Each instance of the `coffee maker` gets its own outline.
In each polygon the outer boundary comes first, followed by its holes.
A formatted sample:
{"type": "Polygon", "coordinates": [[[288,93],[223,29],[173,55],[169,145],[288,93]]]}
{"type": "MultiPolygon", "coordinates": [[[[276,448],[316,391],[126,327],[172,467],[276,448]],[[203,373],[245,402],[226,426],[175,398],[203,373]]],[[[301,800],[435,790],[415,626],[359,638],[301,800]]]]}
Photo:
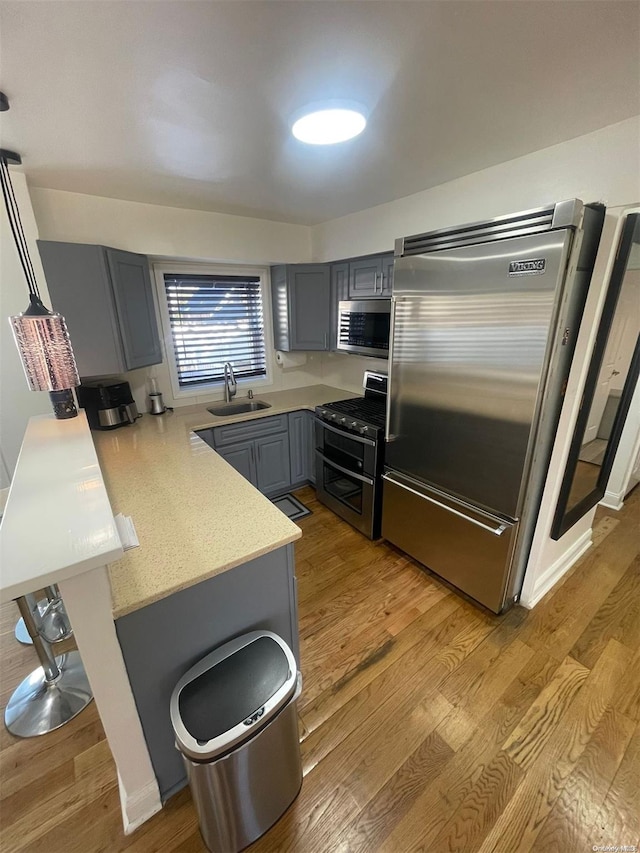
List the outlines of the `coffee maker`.
{"type": "Polygon", "coordinates": [[[87,417],[90,427],[94,429],[108,430],[131,424],[139,417],[137,407],[131,393],[129,382],[120,382],[112,384],[97,384],[93,385],[83,384],[77,388],[77,393],[79,405],[86,410],[87,417]]]}

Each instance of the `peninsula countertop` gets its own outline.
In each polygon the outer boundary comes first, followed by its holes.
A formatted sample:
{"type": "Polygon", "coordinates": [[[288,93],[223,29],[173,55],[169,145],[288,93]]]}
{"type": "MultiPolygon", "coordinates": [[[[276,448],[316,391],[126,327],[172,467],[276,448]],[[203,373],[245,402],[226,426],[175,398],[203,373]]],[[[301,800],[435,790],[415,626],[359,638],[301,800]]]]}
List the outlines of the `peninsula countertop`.
{"type": "Polygon", "coordinates": [[[271,408],[229,417],[216,417],[207,412],[205,403],[176,409],[161,416],[145,415],[133,425],[110,431],[93,431],[93,438],[113,511],[132,517],[141,546],[127,551],[122,558],[109,567],[115,619],[294,541],[301,536],[301,530],[252,485],[195,434],[194,430],[261,418],[303,409],[313,410],[316,405],[349,397],[351,392],[324,385],[316,385],[285,391],[256,394],[256,398],[269,403],[271,408]]]}

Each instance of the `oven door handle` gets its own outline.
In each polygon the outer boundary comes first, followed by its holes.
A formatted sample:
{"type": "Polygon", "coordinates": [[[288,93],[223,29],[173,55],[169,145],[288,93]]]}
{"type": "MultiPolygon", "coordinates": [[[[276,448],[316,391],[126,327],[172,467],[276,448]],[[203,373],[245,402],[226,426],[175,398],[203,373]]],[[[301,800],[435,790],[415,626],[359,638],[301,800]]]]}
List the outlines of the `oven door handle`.
{"type": "Polygon", "coordinates": [[[354,472],[335,463],[322,454],[320,450],[316,449],[316,454],[323,463],[343,474],[366,484],[370,486],[374,486],[374,480],[354,472]]]}
{"type": "Polygon", "coordinates": [[[322,428],[327,429],[343,437],[361,444],[372,446],[375,446],[375,441],[364,437],[354,435],[348,432],[344,431],[332,426],[320,418],[316,417],[316,421],[322,428]]]}

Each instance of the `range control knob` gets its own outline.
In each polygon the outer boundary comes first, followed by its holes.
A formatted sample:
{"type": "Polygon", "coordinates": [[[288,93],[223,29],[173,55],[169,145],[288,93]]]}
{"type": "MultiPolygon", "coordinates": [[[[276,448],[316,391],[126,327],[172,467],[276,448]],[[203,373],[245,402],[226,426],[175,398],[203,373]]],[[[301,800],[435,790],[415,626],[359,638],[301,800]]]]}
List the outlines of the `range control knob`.
{"type": "Polygon", "coordinates": [[[330,416],[331,420],[335,421],[337,419],[337,415],[334,413],[333,412],[330,416]]]}
{"type": "Polygon", "coordinates": [[[347,421],[346,418],[347,417],[342,417],[339,422],[341,423],[339,424],[345,425],[347,421]]]}
{"type": "Polygon", "coordinates": [[[358,428],[358,424],[356,421],[352,421],[350,425],[349,425],[351,429],[356,429],[358,428]]]}
{"type": "Polygon", "coordinates": [[[366,426],[359,427],[361,428],[359,430],[360,434],[364,434],[368,432],[368,426],[364,425],[366,426]]]}
{"type": "Polygon", "coordinates": [[[326,417],[327,413],[326,409],[321,409],[320,411],[320,415],[324,417],[325,415],[326,417]]]}

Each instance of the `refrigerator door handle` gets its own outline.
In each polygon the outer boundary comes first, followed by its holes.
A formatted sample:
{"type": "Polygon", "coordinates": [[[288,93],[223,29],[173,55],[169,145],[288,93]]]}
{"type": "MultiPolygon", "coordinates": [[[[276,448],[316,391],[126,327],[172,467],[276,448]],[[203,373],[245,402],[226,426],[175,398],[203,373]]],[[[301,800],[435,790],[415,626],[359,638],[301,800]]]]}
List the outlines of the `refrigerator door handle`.
{"type": "Polygon", "coordinates": [[[397,480],[388,474],[384,474],[383,479],[388,481],[401,488],[405,489],[415,495],[477,526],[499,537],[509,528],[508,524],[502,523],[497,528],[486,524],[429,496],[422,493],[397,480]]]}

